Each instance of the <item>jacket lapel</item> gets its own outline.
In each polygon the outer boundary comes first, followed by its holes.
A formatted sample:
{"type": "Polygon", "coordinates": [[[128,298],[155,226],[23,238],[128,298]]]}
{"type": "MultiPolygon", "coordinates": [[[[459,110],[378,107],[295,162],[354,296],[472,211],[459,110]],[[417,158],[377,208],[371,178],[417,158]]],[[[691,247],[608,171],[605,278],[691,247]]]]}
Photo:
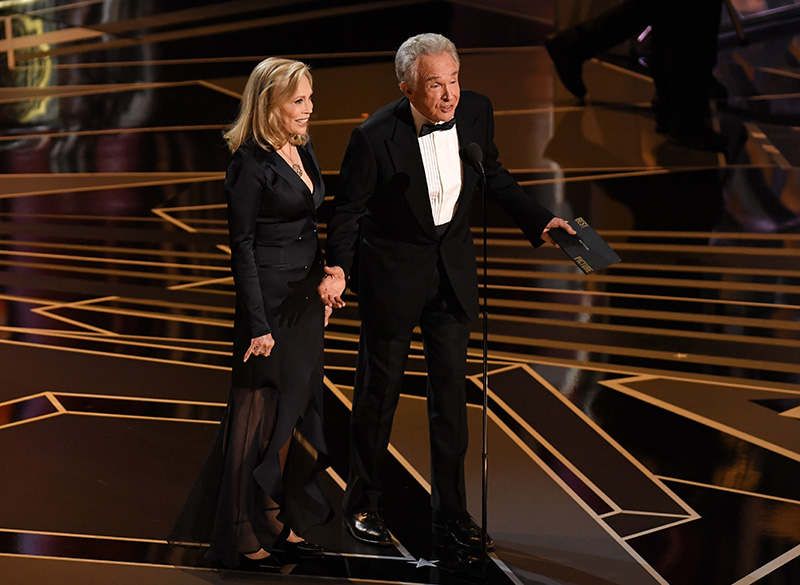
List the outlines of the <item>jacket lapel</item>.
{"type": "Polygon", "coordinates": [[[385,142],[396,174],[405,174],[410,181],[406,192],[406,198],[415,217],[424,230],[438,240],[438,235],[434,225],[429,197],[429,191],[425,177],[421,154],[409,102],[405,97],[399,103],[395,111],[396,123],[392,136],[385,142]]]}
{"type": "MultiPolygon", "coordinates": [[[[302,197],[310,209],[314,212],[315,208],[313,201],[313,196],[307,186],[299,176],[280,155],[275,151],[270,151],[267,156],[267,162],[279,176],[289,183],[298,196],[302,197]]],[[[303,157],[302,147],[299,147],[300,156],[303,157]]],[[[303,159],[305,169],[310,165],[305,164],[307,160],[303,159]]],[[[315,188],[319,183],[315,181],[315,188]]]]}
{"type": "Polygon", "coordinates": [[[314,186],[313,194],[300,178],[303,187],[302,192],[306,200],[307,205],[312,212],[316,212],[317,202],[321,203],[324,196],[324,183],[316,159],[312,154],[313,150],[310,141],[304,145],[297,148],[302,160],[305,170],[309,175],[314,186]]]}
{"type": "MultiPolygon", "coordinates": [[[[480,136],[477,131],[476,124],[477,116],[460,104],[456,109],[456,126],[459,142],[459,149],[461,150],[471,143],[475,142],[480,145],[482,141],[480,136]]],[[[462,187],[456,211],[453,218],[452,223],[468,212],[469,205],[473,194],[478,185],[479,179],[478,173],[468,164],[462,163],[463,172],[462,175],[462,187]]]]}
{"type": "MultiPolygon", "coordinates": [[[[406,192],[406,197],[417,220],[424,230],[434,237],[439,238],[433,220],[424,168],[408,99],[403,98],[399,103],[395,112],[397,122],[392,136],[387,142],[387,148],[397,173],[405,173],[409,179],[409,186],[406,192]]],[[[483,143],[475,125],[477,118],[476,114],[460,104],[456,109],[456,128],[461,149],[472,142],[483,143]]],[[[479,175],[468,165],[464,165],[461,193],[456,211],[451,223],[461,219],[468,211],[472,196],[479,183],[479,175]]]]}

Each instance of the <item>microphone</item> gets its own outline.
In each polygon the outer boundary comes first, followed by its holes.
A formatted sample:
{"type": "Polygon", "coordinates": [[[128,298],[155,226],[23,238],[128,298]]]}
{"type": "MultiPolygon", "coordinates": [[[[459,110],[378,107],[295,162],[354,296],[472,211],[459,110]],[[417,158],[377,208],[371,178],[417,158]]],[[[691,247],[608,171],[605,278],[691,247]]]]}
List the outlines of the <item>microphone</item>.
{"type": "Polygon", "coordinates": [[[473,167],[480,176],[484,176],[484,170],[482,162],[483,156],[482,150],[478,144],[473,142],[462,148],[459,153],[461,160],[473,167]]]}

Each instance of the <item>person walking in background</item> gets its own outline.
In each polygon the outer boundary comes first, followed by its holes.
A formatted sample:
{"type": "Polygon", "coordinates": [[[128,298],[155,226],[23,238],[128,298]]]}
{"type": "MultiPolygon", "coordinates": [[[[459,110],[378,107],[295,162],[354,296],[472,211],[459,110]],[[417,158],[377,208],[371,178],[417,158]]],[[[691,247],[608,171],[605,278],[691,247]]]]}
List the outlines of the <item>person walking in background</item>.
{"type": "Polygon", "coordinates": [[[566,88],[575,96],[582,99],[588,93],[582,77],[582,68],[585,61],[643,32],[649,25],[652,29],[652,55],[648,60],[652,73],[656,95],[653,104],[656,120],[656,130],[682,145],[705,150],[724,151],[728,140],[711,128],[709,102],[714,81],[713,72],[717,58],[717,43],[722,0],[623,0],[594,18],[550,36],[545,44],[559,77],[566,88]]]}

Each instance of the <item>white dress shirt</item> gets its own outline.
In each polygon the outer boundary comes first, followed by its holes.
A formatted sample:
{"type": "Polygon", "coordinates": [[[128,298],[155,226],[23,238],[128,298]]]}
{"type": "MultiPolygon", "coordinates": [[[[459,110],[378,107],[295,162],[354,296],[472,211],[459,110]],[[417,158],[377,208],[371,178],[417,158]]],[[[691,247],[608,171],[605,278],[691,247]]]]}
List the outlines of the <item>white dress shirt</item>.
{"type": "Polygon", "coordinates": [[[433,123],[422,115],[412,104],[411,109],[417,133],[429,194],[434,225],[438,226],[448,223],[452,218],[455,212],[462,185],[462,165],[459,156],[459,147],[457,131],[455,125],[451,129],[432,132],[423,137],[419,137],[419,133],[423,124],[429,124],[433,123]]]}

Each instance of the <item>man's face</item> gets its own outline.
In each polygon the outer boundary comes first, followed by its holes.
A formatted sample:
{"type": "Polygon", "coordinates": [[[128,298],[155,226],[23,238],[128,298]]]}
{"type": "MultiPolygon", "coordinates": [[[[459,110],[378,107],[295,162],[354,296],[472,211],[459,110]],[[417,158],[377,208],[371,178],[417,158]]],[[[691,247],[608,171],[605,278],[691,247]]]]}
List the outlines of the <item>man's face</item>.
{"type": "Polygon", "coordinates": [[[460,88],[458,78],[459,66],[448,52],[434,55],[422,55],[417,60],[417,78],[413,89],[405,82],[401,82],[401,89],[418,111],[432,122],[449,121],[453,116],[460,97],[460,88]]]}

